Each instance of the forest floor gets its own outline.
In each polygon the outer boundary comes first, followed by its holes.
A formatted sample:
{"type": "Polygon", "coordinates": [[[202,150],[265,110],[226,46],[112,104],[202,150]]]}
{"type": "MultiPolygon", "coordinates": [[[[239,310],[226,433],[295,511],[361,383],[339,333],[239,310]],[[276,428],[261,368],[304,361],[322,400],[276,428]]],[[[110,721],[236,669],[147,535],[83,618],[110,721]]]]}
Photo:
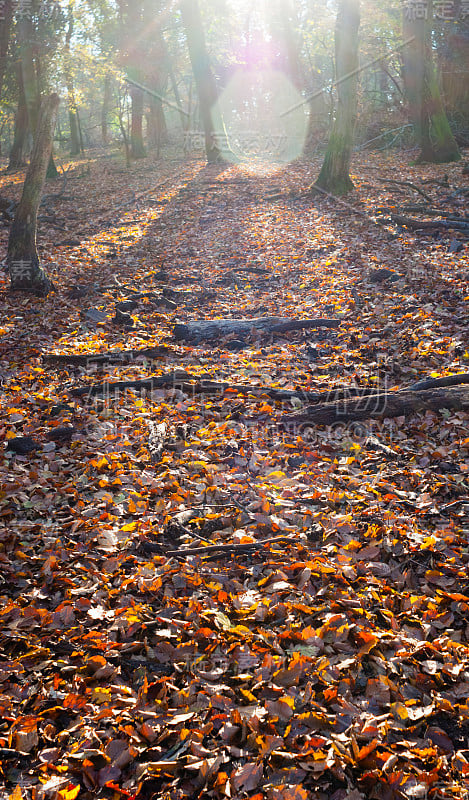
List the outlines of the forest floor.
{"type": "MultiPolygon", "coordinates": [[[[435,207],[467,215],[462,165],[409,166],[410,155],[357,155],[352,172],[357,189],[344,201],[306,195],[318,163],[299,162],[274,171],[265,164],[207,168],[201,161],[143,162],[128,170],[113,158],[78,163],[63,182],[47,184],[39,234],[40,255],[58,289],[45,300],[9,293],[5,272],[0,282],[1,473],[0,522],[0,799],[51,800],[82,798],[250,798],[254,800],[392,800],[402,798],[469,798],[469,413],[444,409],[328,427],[283,425],[282,418],[302,409],[301,390],[396,390],[421,379],[469,372],[468,243],[460,232],[414,232],[379,222],[379,208],[423,202],[416,189],[387,181],[410,181],[427,194],[435,207]],[[173,337],[175,321],[266,315],[292,318],[336,317],[339,327],[221,337],[193,344],[173,337]],[[159,348],[132,360],[94,362],[93,353],[159,348]],[[161,377],[152,387],[114,392],[113,381],[161,377]],[[115,303],[134,299],[131,319],[114,320],[115,303]],[[275,400],[271,389],[292,390],[292,399],[275,400]],[[46,354],[86,356],[53,361],[46,354]],[[383,266],[398,275],[375,275],[383,266]],[[207,378],[230,386],[202,384],[207,378]]],[[[23,175],[1,177],[1,194],[18,200],[23,175]]],[[[9,234],[6,224],[0,234],[3,255],[9,234]]]]}

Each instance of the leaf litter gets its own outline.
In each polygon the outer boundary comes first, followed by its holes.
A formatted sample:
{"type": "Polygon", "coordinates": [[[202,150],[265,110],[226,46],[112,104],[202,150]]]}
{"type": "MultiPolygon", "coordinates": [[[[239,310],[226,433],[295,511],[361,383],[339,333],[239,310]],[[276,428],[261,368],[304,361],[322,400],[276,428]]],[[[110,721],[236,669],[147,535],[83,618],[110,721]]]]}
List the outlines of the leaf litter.
{"type": "MultiPolygon", "coordinates": [[[[356,190],[346,202],[304,195],[312,165],[300,162],[272,176],[267,169],[252,173],[248,167],[208,168],[196,161],[120,175],[96,159],[85,183],[70,177],[76,206],[62,209],[60,220],[72,244],[63,246],[45,222],[40,234],[41,255],[60,290],[45,301],[10,295],[2,278],[2,487],[0,497],[0,779],[2,798],[27,799],[249,797],[257,800],[467,798],[469,789],[468,509],[469,437],[467,412],[442,411],[328,427],[284,430],[281,415],[303,408],[301,392],[393,390],[422,379],[468,371],[467,244],[453,248],[454,234],[436,236],[378,223],[374,208],[389,203],[391,190],[375,174],[414,181],[438,178],[440,167],[405,167],[396,156],[370,155],[356,159],[356,190]],[[339,328],[227,336],[194,344],[173,339],[174,324],[196,319],[253,318],[339,318],[339,328]],[[157,378],[173,376],[167,385],[105,393],[109,383],[157,378]],[[116,303],[128,309],[131,324],[115,323],[116,303]],[[262,389],[290,391],[289,399],[276,399],[262,389]],[[224,384],[206,391],[200,380],[224,384]]],[[[444,165],[451,185],[458,186],[460,167],[444,165]]]]}

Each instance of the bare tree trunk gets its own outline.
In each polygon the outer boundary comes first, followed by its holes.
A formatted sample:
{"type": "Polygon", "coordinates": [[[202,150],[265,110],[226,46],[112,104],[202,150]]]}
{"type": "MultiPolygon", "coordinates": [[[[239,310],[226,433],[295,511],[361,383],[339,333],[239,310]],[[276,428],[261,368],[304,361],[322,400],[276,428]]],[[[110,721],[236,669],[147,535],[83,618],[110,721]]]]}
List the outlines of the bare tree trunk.
{"type": "Polygon", "coordinates": [[[78,123],[77,112],[71,62],[70,60],[71,40],[73,34],[74,22],[74,1],[70,0],[68,7],[68,25],[66,33],[64,52],[65,50],[65,57],[64,61],[65,69],[65,77],[67,88],[69,111],[70,139],[70,155],[73,156],[79,155],[81,150],[78,123]]]}
{"type": "MultiPolygon", "coordinates": [[[[30,131],[34,139],[37,127],[40,102],[39,58],[38,54],[34,55],[35,37],[32,18],[31,14],[24,14],[21,18],[18,25],[22,72],[25,99],[28,116],[30,131]]],[[[51,150],[46,178],[50,179],[56,179],[59,174],[56,168],[51,150]]]]}
{"type": "Polygon", "coordinates": [[[143,112],[144,108],[143,93],[139,88],[132,87],[130,92],[132,101],[130,145],[131,143],[131,157],[135,159],[145,158],[146,154],[143,138],[143,112]]]}
{"type": "Polygon", "coordinates": [[[43,100],[41,105],[32,154],[21,197],[10,232],[7,257],[12,289],[31,292],[40,296],[44,296],[55,287],[40,266],[36,243],[37,215],[52,149],[53,136],[56,123],[59,100],[58,95],[53,94],[43,100]]]}
{"type": "Polygon", "coordinates": [[[79,155],[81,151],[77,112],[74,106],[69,107],[70,142],[70,155],[75,156],[79,155]]]}
{"type": "Polygon", "coordinates": [[[104,82],[104,91],[101,115],[101,123],[102,145],[107,146],[109,142],[108,121],[108,116],[111,99],[111,79],[110,75],[106,75],[104,82]]]}
{"type": "Polygon", "coordinates": [[[214,76],[211,68],[207,50],[198,0],[182,0],[180,8],[188,45],[190,59],[198,93],[201,119],[204,130],[206,155],[208,163],[213,163],[223,160],[221,152],[217,142],[216,134],[223,134],[222,128],[217,131],[214,121],[214,108],[217,98],[217,90],[214,76]]]}
{"type": "Polygon", "coordinates": [[[178,107],[183,131],[187,130],[189,117],[187,117],[181,112],[182,104],[180,96],[176,78],[168,49],[163,36],[162,35],[165,57],[165,61],[167,65],[169,79],[176,103],[178,107]]]}
{"type": "Polygon", "coordinates": [[[338,9],[335,34],[335,45],[337,92],[338,101],[336,115],[323,164],[317,180],[311,187],[312,191],[316,189],[335,195],[342,195],[352,190],[354,186],[349,173],[357,111],[357,94],[359,61],[358,52],[358,34],[360,23],[360,0],[341,0],[338,9]]]}
{"type": "Polygon", "coordinates": [[[291,0],[280,0],[279,12],[281,27],[281,36],[284,53],[288,66],[288,74],[295,87],[300,91],[304,88],[304,82],[299,55],[300,51],[300,44],[297,40],[293,26],[291,16],[293,12],[291,0]]]}
{"type": "Polygon", "coordinates": [[[14,6],[14,0],[5,0],[1,3],[0,26],[0,94],[1,94],[6,67],[11,28],[13,18],[14,6]]]}
{"type": "Polygon", "coordinates": [[[126,162],[126,166],[129,167],[131,162],[131,158],[130,145],[128,134],[128,130],[124,116],[124,99],[119,91],[118,106],[118,113],[119,125],[121,133],[125,148],[126,162]]]}
{"type": "Polygon", "coordinates": [[[428,0],[427,7],[427,18],[410,13],[409,8],[404,5],[403,20],[403,35],[407,45],[404,49],[404,61],[403,72],[405,92],[409,110],[409,116],[414,125],[421,152],[418,160],[422,162],[441,163],[456,161],[461,157],[459,149],[450,127],[440,93],[433,60],[432,37],[433,1],[428,0]]]}
{"type": "Polygon", "coordinates": [[[34,138],[37,122],[40,102],[38,80],[34,59],[34,35],[32,19],[31,15],[24,14],[20,19],[18,23],[18,35],[21,63],[24,92],[29,122],[30,130],[34,138]]]}
{"type": "Polygon", "coordinates": [[[7,171],[12,172],[21,169],[24,165],[24,154],[28,131],[28,114],[24,90],[21,61],[17,61],[16,67],[18,88],[18,105],[15,117],[14,134],[14,138],[10,153],[7,171]]]}
{"type": "Polygon", "coordinates": [[[149,113],[147,117],[147,136],[149,144],[156,149],[159,156],[161,146],[168,143],[168,132],[162,102],[155,97],[149,96],[149,113]]]}
{"type": "Polygon", "coordinates": [[[84,154],[85,148],[83,135],[80,116],[77,108],[76,113],[76,119],[78,128],[79,142],[81,154],[84,154]]]}

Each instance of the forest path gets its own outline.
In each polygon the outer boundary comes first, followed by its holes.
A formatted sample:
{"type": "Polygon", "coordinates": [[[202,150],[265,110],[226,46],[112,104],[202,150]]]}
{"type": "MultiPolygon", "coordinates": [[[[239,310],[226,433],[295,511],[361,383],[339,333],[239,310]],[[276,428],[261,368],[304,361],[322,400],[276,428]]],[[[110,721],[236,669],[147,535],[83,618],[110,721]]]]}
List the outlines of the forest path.
{"type": "Polygon", "coordinates": [[[443,168],[408,168],[395,156],[356,159],[356,191],[345,201],[310,199],[301,191],[311,177],[311,166],[301,162],[274,173],[252,165],[208,169],[199,162],[139,167],[134,176],[95,165],[88,179],[70,181],[75,205],[58,204],[55,218],[67,231],[41,227],[43,263],[57,266],[58,293],[43,300],[1,294],[2,493],[0,499],[0,782],[7,796],[21,779],[25,795],[74,797],[117,796],[212,793],[215,798],[245,793],[274,800],[377,797],[423,796],[429,787],[461,799],[466,788],[469,680],[467,542],[469,447],[468,415],[461,412],[419,415],[356,426],[285,432],[279,419],[300,401],[277,401],[254,387],[319,390],[349,387],[394,388],[431,374],[467,372],[467,245],[451,253],[451,236],[434,239],[377,226],[372,214],[394,196],[375,177],[439,178],[443,168]],[[221,339],[192,346],[173,340],[174,322],[200,318],[264,316],[339,318],[340,328],[221,339]],[[42,353],[87,354],[160,347],[154,357],[116,363],[63,364],[42,361],[42,353]],[[155,389],[75,399],[73,388],[175,374],[187,374],[155,389]],[[253,386],[253,392],[200,390],[193,377],[253,386]],[[116,303],[135,299],[131,329],[113,322],[116,303]],[[16,454],[7,443],[29,435],[37,444],[27,455],[16,454]],[[398,281],[375,282],[372,270],[383,267],[398,272],[398,281]],[[29,771],[23,771],[14,750],[29,754],[29,771]],[[207,556],[183,552],[217,545],[207,556]],[[163,446],[155,459],[157,433],[163,446]]]}

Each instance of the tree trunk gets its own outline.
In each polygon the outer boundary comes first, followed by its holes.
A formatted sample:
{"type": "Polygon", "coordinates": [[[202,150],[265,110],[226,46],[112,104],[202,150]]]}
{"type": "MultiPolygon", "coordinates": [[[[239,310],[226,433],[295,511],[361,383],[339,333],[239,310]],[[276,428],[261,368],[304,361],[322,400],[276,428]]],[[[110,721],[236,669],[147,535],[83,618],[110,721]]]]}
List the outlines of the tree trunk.
{"type": "Polygon", "coordinates": [[[165,62],[167,66],[169,79],[176,103],[178,107],[183,132],[187,130],[188,124],[190,117],[185,117],[184,113],[182,113],[182,104],[175,74],[167,46],[163,36],[162,38],[165,56],[165,62]]]}
{"type": "Polygon", "coordinates": [[[110,75],[106,75],[104,82],[104,91],[101,115],[101,125],[102,145],[107,146],[109,142],[108,121],[109,108],[111,100],[111,79],[110,75]]]}
{"type": "Polygon", "coordinates": [[[138,159],[146,157],[146,153],[143,138],[143,112],[144,108],[143,93],[139,88],[132,87],[130,92],[132,101],[131,124],[131,134],[130,138],[131,158],[138,159]]]}
{"type": "Polygon", "coordinates": [[[21,169],[24,165],[24,154],[28,132],[28,114],[24,90],[21,61],[17,61],[16,67],[18,88],[18,105],[15,119],[14,134],[14,138],[9,158],[8,172],[12,172],[21,169]]]}
{"type": "Polygon", "coordinates": [[[11,28],[13,18],[14,6],[14,0],[5,0],[1,3],[0,26],[0,95],[1,95],[6,67],[11,28]]]}
{"type": "Polygon", "coordinates": [[[77,113],[75,107],[71,106],[69,109],[70,141],[70,156],[78,156],[81,152],[77,113]]]}
{"type": "Polygon", "coordinates": [[[46,295],[53,289],[53,285],[40,265],[36,244],[37,215],[47,170],[51,155],[53,138],[59,102],[59,95],[53,94],[43,100],[41,107],[30,164],[26,176],[21,199],[16,212],[9,236],[7,260],[13,290],[28,291],[40,296],[46,295]]]}
{"type": "Polygon", "coordinates": [[[53,153],[51,148],[51,152],[47,168],[46,177],[47,180],[55,180],[59,178],[60,174],[55,164],[54,157],[53,153]]]}
{"type": "Polygon", "coordinates": [[[70,106],[68,113],[68,117],[70,125],[70,156],[76,156],[80,155],[81,150],[80,143],[80,133],[78,129],[78,118],[76,110],[74,106],[70,106]]]}
{"type": "Polygon", "coordinates": [[[349,174],[357,112],[357,95],[359,60],[358,51],[358,34],[360,23],[360,0],[341,0],[338,10],[335,33],[335,46],[337,93],[338,101],[336,115],[323,164],[317,180],[311,187],[312,191],[318,190],[339,196],[352,190],[354,186],[349,174]]]}
{"type": "Polygon", "coordinates": [[[149,144],[156,149],[159,155],[161,144],[168,144],[168,132],[162,102],[155,97],[149,96],[149,106],[150,110],[147,119],[147,135],[149,144]]]}
{"type": "Polygon", "coordinates": [[[279,10],[280,14],[282,47],[288,67],[288,76],[299,92],[305,88],[300,61],[300,44],[296,38],[291,19],[292,7],[290,0],[280,0],[280,6],[279,10]]]}
{"type": "Polygon", "coordinates": [[[71,40],[73,34],[74,22],[74,0],[70,0],[68,7],[68,24],[65,41],[64,54],[65,79],[67,88],[69,111],[70,137],[70,155],[73,156],[79,155],[81,151],[75,96],[72,68],[70,56],[71,40]]]}
{"type": "Polygon", "coordinates": [[[34,60],[34,35],[32,19],[31,15],[23,15],[18,23],[18,34],[24,92],[29,122],[29,126],[31,133],[34,139],[37,124],[40,101],[38,77],[34,60]]]}
{"type": "Polygon", "coordinates": [[[403,37],[407,43],[403,53],[403,72],[405,92],[409,110],[409,116],[414,125],[421,152],[418,162],[443,163],[459,160],[460,152],[451,130],[442,101],[433,60],[432,43],[433,2],[428,0],[426,20],[422,15],[415,19],[407,6],[404,7],[403,20],[403,37]]]}
{"type": "Polygon", "coordinates": [[[217,99],[217,91],[215,79],[211,68],[207,50],[198,0],[182,0],[180,8],[186,35],[190,59],[198,93],[201,119],[204,130],[206,155],[208,164],[223,160],[222,155],[217,139],[217,135],[222,136],[224,132],[221,123],[217,119],[219,130],[215,124],[214,109],[217,99]]]}

